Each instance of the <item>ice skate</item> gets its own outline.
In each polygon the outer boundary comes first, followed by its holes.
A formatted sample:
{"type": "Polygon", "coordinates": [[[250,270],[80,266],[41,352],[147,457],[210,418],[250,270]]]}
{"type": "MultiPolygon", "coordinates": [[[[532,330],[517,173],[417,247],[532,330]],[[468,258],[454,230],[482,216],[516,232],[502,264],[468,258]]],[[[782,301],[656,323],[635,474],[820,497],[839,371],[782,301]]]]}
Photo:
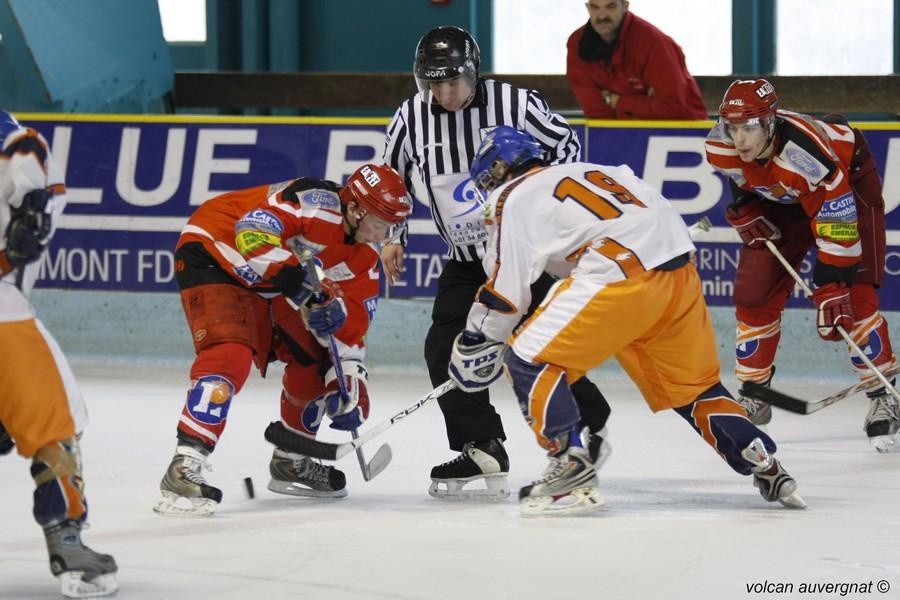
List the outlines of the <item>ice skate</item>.
{"type": "Polygon", "coordinates": [[[332,466],[326,466],[311,458],[276,448],[273,453],[269,467],[271,478],[268,486],[269,490],[276,493],[296,496],[330,498],[339,498],[347,496],[346,478],[343,472],[332,466]]]}
{"type": "Polygon", "coordinates": [[[582,438],[584,445],[587,449],[595,470],[599,470],[609,457],[612,451],[609,442],[607,427],[603,427],[600,431],[590,433],[586,427],[582,431],[582,438]]]}
{"type": "Polygon", "coordinates": [[[510,495],[507,480],[509,465],[508,457],[500,439],[492,439],[479,442],[469,442],[465,444],[461,453],[455,458],[433,468],[431,472],[432,483],[427,491],[432,497],[447,499],[484,499],[488,500],[503,499],[510,495]],[[466,485],[483,479],[485,487],[476,487],[464,489],[466,485]]]}
{"type": "Polygon", "coordinates": [[[886,453],[900,448],[900,408],[896,399],[883,388],[867,393],[870,400],[870,407],[864,423],[864,428],[871,444],[880,453],[886,453]]]}
{"type": "Polygon", "coordinates": [[[550,464],[544,473],[544,477],[519,490],[520,511],[525,516],[540,516],[574,514],[593,511],[603,507],[604,500],[597,490],[598,482],[590,454],[584,448],[571,447],[563,453],[550,458],[550,464]]]}
{"type": "Polygon", "coordinates": [[[95,598],[114,594],[119,587],[116,575],[117,566],[113,556],[98,553],[83,545],[80,536],[80,525],[70,520],[48,527],[44,531],[48,550],[51,572],[59,579],[61,594],[66,598],[95,598]]]}
{"type": "MultiPolygon", "coordinates": [[[[772,416],[772,412],[771,405],[745,395],[740,392],[737,401],[746,412],[749,420],[756,426],[761,428],[765,431],[765,427],[770,423],[772,416]]],[[[775,372],[775,368],[773,364],[769,378],[761,384],[767,387],[771,387],[771,382],[775,372]]]]}
{"type": "Polygon", "coordinates": [[[203,468],[211,468],[206,462],[209,453],[196,447],[188,445],[179,445],[173,458],[160,484],[161,498],[154,507],[154,511],[160,515],[180,517],[208,517],[213,513],[222,499],[221,490],[208,484],[202,473],[203,468]]]}
{"type": "Polygon", "coordinates": [[[757,437],[750,445],[741,452],[743,458],[752,464],[751,470],[754,477],[754,486],[758,488],[762,497],[769,502],[777,501],[788,508],[806,508],[807,504],[797,492],[797,483],[784,469],[778,460],[769,454],[761,440],[757,437]]]}

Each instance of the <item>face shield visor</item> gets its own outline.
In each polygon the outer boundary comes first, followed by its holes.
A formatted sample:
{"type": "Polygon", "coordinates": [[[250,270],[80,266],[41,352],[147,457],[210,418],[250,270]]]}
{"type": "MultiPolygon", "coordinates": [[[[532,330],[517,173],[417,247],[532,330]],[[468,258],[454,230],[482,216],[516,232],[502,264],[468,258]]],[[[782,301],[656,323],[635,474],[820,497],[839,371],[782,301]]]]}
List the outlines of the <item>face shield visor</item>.
{"type": "Polygon", "coordinates": [[[404,227],[405,221],[400,223],[390,223],[374,214],[368,212],[364,209],[360,207],[360,215],[357,222],[356,235],[357,241],[365,243],[376,243],[385,244],[395,242],[399,239],[404,227]]]}

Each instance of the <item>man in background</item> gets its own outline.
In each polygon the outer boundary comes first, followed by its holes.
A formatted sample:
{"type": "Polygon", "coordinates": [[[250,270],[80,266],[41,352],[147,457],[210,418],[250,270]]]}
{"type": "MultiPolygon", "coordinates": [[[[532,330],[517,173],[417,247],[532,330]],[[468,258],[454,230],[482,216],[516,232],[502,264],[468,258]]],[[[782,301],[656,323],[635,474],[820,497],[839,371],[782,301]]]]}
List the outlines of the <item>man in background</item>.
{"type": "Polygon", "coordinates": [[[683,51],[675,41],[650,23],[630,13],[628,0],[589,0],[586,4],[590,21],[570,35],[567,44],[567,78],[581,108],[587,117],[607,119],[707,119],[708,114],[697,84],[687,69],[683,51]]]}

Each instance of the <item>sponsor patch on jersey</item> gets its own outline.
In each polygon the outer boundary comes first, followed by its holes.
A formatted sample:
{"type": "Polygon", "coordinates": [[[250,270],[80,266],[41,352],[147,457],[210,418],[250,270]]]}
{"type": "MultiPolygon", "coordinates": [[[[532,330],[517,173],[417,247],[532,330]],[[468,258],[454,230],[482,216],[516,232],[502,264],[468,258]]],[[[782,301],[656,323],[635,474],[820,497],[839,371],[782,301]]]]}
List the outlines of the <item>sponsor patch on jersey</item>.
{"type": "Polygon", "coordinates": [[[287,247],[298,257],[307,252],[315,256],[325,248],[325,245],[312,242],[308,240],[301,235],[297,235],[288,239],[286,242],[287,247]]]}
{"type": "Polygon", "coordinates": [[[327,209],[338,210],[340,206],[339,196],[334,192],[318,189],[313,189],[300,193],[301,204],[316,207],[327,209]]]}
{"type": "Polygon", "coordinates": [[[274,214],[262,209],[255,209],[239,219],[236,224],[236,232],[252,230],[273,234],[279,237],[284,230],[284,224],[274,214]]]}
{"type": "Polygon", "coordinates": [[[262,277],[258,274],[248,265],[241,266],[237,266],[233,268],[235,274],[250,285],[256,284],[262,282],[262,277]]]}
{"type": "Polygon", "coordinates": [[[795,204],[799,195],[799,191],[783,184],[779,182],[770,186],[751,186],[753,192],[766,198],[773,201],[784,204],[795,204]]]}
{"type": "Polygon", "coordinates": [[[281,240],[280,236],[270,233],[253,230],[245,230],[238,233],[235,238],[237,249],[241,254],[246,256],[261,247],[268,246],[281,247],[281,240]]]}
{"type": "Polygon", "coordinates": [[[334,281],[344,281],[353,279],[355,275],[345,262],[343,261],[324,270],[326,277],[334,281]]]}
{"type": "Polygon", "coordinates": [[[824,238],[839,242],[853,242],[859,238],[858,224],[855,222],[849,223],[817,222],[816,227],[817,237],[824,238]]]}
{"type": "Polygon", "coordinates": [[[457,185],[453,192],[453,200],[457,203],[468,205],[464,211],[458,214],[453,217],[459,217],[478,210],[481,206],[475,187],[474,183],[471,178],[467,177],[457,185]]]}
{"type": "Polygon", "coordinates": [[[857,216],[856,203],[852,193],[848,193],[834,200],[824,203],[817,216],[817,220],[821,221],[838,222],[857,222],[857,216]]]}
{"type": "Polygon", "coordinates": [[[804,149],[792,142],[790,142],[784,147],[783,156],[786,161],[795,167],[812,181],[817,182],[821,181],[828,173],[828,169],[820,162],[804,149]]]}
{"type": "Polygon", "coordinates": [[[374,296],[375,297],[368,298],[363,301],[365,307],[367,312],[370,323],[374,320],[374,317],[377,309],[377,305],[378,297],[374,296]]]}

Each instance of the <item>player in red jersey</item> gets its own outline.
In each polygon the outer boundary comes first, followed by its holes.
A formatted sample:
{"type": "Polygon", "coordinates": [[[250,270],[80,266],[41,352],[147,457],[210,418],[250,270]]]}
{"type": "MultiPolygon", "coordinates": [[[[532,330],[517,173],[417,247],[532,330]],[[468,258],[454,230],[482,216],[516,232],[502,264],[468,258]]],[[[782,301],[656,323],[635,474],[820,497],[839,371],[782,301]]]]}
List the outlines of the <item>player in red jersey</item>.
{"type": "MultiPolygon", "coordinates": [[[[191,383],[178,425],[176,453],[161,483],[162,498],[153,509],[160,514],[180,516],[209,516],[221,500],[221,491],[206,482],[201,470],[224,430],[232,397],[242,389],[254,362],[264,376],[268,362],[276,359],[285,363],[281,401],[281,424],[302,435],[315,436],[324,416],[330,417],[334,429],[356,430],[369,412],[363,340],[375,311],[379,285],[377,245],[396,236],[413,206],[402,178],[389,166],[368,164],[353,173],[343,188],[332,182],[306,178],[227,193],[209,200],[194,213],[181,233],[176,252],[176,277],[197,355],[190,372],[191,383]],[[341,398],[337,376],[326,346],[333,335],[344,375],[347,398],[341,398]],[[311,269],[322,271],[315,278],[311,269]]],[[[346,495],[344,474],[335,468],[276,448],[271,463],[269,489],[278,493],[334,497],[346,495]]]]}
{"type": "MultiPolygon", "coordinates": [[[[841,341],[837,326],[843,327],[880,370],[895,365],[887,323],[880,313],[877,290],[884,276],[885,240],[884,201],[874,159],[861,132],[850,126],[840,114],[821,119],[780,109],[774,86],[764,79],[735,81],[727,90],[719,110],[720,120],[706,138],[707,161],[730,181],[734,201],[726,207],[726,217],[744,242],[736,276],[734,298],[737,320],[737,380],[770,383],[773,374],[782,311],[795,282],[767,248],[764,240],[771,240],[796,269],[812,246],[816,248],[813,277],[818,333],[824,340],[841,341]]],[[[900,435],[897,401],[882,387],[869,393],[871,403],[864,427],[871,442],[880,452],[894,445],[900,435]]],[[[756,425],[770,422],[772,409],[747,397],[740,400],[756,425]]],[[[861,379],[872,375],[859,358],[851,355],[851,363],[861,379]]]]}

